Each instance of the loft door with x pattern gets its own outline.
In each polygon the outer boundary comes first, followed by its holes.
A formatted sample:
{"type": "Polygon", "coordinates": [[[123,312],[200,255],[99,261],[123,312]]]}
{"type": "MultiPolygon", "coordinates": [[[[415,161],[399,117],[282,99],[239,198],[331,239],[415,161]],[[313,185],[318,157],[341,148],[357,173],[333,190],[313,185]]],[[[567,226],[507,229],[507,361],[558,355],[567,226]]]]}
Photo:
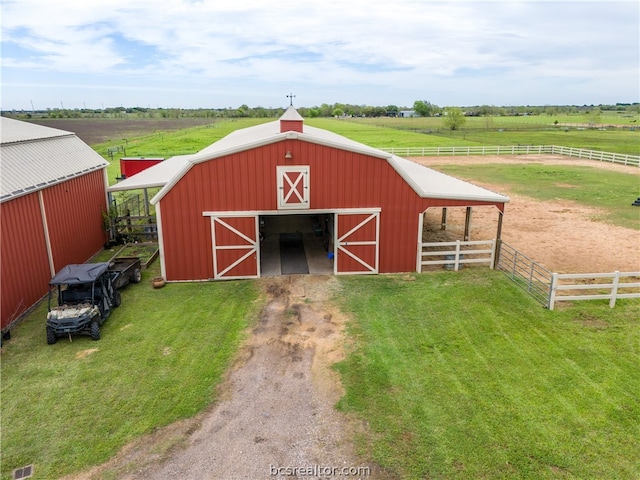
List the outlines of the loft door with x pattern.
{"type": "Polygon", "coordinates": [[[277,166],[277,173],[278,209],[306,209],[310,208],[309,199],[309,166],[277,166]]]}

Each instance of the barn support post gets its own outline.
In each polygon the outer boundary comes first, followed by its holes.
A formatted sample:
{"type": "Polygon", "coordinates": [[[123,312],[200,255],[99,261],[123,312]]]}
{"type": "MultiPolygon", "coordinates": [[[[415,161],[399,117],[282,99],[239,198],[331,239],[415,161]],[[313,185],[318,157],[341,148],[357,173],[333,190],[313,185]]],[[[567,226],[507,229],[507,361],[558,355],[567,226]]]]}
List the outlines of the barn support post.
{"type": "Polygon", "coordinates": [[[500,210],[499,213],[496,237],[495,254],[493,268],[497,270],[498,266],[500,256],[501,244],[502,244],[501,235],[502,225],[504,213],[500,210]]]}
{"type": "Polygon", "coordinates": [[[442,230],[446,230],[447,218],[447,209],[445,206],[442,210],[441,229],[442,230]]]}
{"type": "Polygon", "coordinates": [[[427,211],[419,213],[418,226],[417,248],[416,267],[416,272],[421,274],[422,266],[422,251],[424,220],[425,215],[427,211]]]}
{"type": "Polygon", "coordinates": [[[150,216],[149,199],[148,193],[148,189],[146,187],[143,191],[144,199],[144,206],[145,216],[150,216]]]}
{"type": "Polygon", "coordinates": [[[466,207],[465,227],[464,234],[464,241],[469,241],[470,239],[470,229],[471,223],[472,207],[466,207]]]}

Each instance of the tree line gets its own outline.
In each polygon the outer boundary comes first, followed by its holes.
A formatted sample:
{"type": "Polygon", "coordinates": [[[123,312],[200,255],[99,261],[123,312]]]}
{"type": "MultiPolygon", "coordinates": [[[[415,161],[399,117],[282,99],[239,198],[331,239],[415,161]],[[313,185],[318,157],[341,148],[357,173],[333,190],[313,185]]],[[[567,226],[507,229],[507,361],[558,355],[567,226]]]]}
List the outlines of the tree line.
{"type": "MultiPolygon", "coordinates": [[[[640,113],[640,103],[617,103],[613,105],[583,105],[505,106],[483,105],[460,107],[441,107],[426,100],[417,100],[410,106],[387,105],[383,106],[359,105],[342,103],[324,104],[311,107],[297,107],[297,111],[305,118],[326,117],[379,117],[388,116],[392,117],[405,116],[442,116],[453,118],[472,116],[556,115],[561,114],[600,112],[613,112],[640,113]]],[[[243,104],[238,107],[185,109],[177,108],[114,107],[96,109],[75,109],[53,108],[31,111],[2,111],[2,115],[10,115],[25,118],[181,118],[189,117],[202,118],[271,118],[280,116],[286,109],[281,107],[253,107],[243,104]]]]}

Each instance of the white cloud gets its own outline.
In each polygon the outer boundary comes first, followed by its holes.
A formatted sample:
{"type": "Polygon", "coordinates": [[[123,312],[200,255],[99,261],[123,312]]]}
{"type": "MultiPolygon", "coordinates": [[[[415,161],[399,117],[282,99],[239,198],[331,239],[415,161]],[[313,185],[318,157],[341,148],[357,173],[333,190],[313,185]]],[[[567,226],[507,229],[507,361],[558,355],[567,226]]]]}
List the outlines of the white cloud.
{"type": "MultiPolygon", "coordinates": [[[[238,0],[234,2],[169,0],[160,3],[155,0],[4,0],[3,5],[3,108],[25,108],[25,96],[37,93],[37,79],[55,78],[57,84],[77,85],[64,94],[73,97],[89,89],[93,74],[101,76],[98,83],[132,86],[125,103],[135,104],[139,97],[149,98],[166,88],[166,101],[197,107],[203,97],[187,93],[202,85],[213,85],[217,91],[234,91],[234,103],[248,103],[241,95],[270,99],[281,95],[268,89],[290,84],[301,90],[300,105],[335,101],[322,96],[341,96],[336,101],[377,104],[400,103],[422,98],[441,104],[489,103],[511,103],[512,92],[519,91],[519,104],[638,101],[638,3],[633,1],[481,1],[360,0],[284,1],[238,0]],[[87,80],[87,89],[77,88],[79,76],[87,80]],[[150,87],[147,92],[134,88],[144,82],[150,87]],[[182,97],[175,95],[176,90],[186,92],[182,97]]],[[[96,102],[100,93],[91,88],[90,97],[96,102]]]]}

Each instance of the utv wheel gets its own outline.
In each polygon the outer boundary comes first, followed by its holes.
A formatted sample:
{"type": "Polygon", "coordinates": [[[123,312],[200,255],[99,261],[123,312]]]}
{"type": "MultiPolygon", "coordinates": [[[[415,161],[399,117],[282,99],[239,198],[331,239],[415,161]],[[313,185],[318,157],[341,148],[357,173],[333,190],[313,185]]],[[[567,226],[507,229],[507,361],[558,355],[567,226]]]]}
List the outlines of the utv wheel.
{"type": "Polygon", "coordinates": [[[54,331],[51,327],[46,327],[46,332],[47,344],[52,345],[50,344],[55,344],[57,341],[57,337],[54,331]]]}
{"type": "Polygon", "coordinates": [[[90,336],[92,340],[96,341],[100,339],[100,327],[97,321],[93,321],[90,326],[90,336]]]}
{"type": "Polygon", "coordinates": [[[132,276],[132,279],[131,279],[133,283],[140,283],[142,278],[141,270],[139,269],[135,269],[132,276]]]}
{"type": "Polygon", "coordinates": [[[120,306],[121,302],[121,295],[119,291],[117,289],[114,293],[113,306],[116,308],[120,306]]]}

